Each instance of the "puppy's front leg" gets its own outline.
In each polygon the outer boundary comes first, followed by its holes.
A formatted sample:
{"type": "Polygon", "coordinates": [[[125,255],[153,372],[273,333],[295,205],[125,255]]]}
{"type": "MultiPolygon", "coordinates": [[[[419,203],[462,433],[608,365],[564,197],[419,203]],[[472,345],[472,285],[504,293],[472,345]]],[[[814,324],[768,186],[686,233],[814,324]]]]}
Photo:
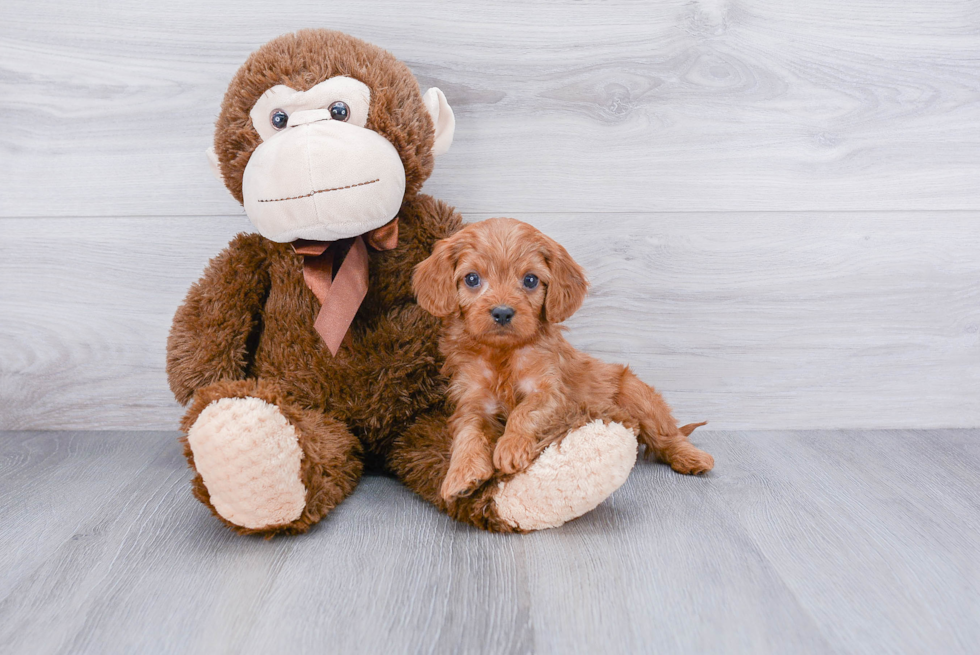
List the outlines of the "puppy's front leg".
{"type": "Polygon", "coordinates": [[[533,462],[538,453],[539,437],[542,431],[554,417],[554,412],[559,404],[559,396],[551,389],[544,389],[530,394],[520,403],[515,408],[508,417],[504,433],[497,442],[493,455],[493,464],[497,469],[506,474],[516,473],[524,470],[533,462]]]}
{"type": "Polygon", "coordinates": [[[460,407],[450,420],[454,430],[449,469],[442,485],[440,493],[445,500],[450,501],[457,497],[469,495],[493,475],[492,450],[486,434],[484,417],[477,413],[468,412],[465,407],[460,407]]]}

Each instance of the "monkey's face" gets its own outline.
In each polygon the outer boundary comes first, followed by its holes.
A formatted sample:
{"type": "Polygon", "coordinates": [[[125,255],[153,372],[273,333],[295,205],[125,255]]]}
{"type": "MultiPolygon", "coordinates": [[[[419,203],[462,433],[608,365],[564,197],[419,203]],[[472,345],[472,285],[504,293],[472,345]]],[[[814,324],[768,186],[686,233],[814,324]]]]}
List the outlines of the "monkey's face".
{"type": "Polygon", "coordinates": [[[381,49],[344,34],[323,30],[307,30],[280,37],[257,50],[238,72],[228,89],[216,127],[215,146],[208,153],[215,171],[243,206],[258,231],[272,241],[289,242],[298,239],[330,241],[356,236],[382,226],[396,216],[404,200],[415,195],[432,169],[433,156],[449,150],[455,125],[453,113],[441,91],[432,88],[423,97],[416,81],[406,66],[381,49]]]}
{"type": "Polygon", "coordinates": [[[298,238],[331,241],[363,234],[390,221],[399,210],[405,191],[405,171],[398,153],[392,144],[379,134],[365,127],[370,106],[370,90],[365,84],[349,77],[333,77],[301,93],[283,85],[273,86],[256,102],[250,113],[251,120],[262,141],[252,154],[243,176],[244,206],[247,214],[260,233],[273,241],[288,242],[298,238]]]}

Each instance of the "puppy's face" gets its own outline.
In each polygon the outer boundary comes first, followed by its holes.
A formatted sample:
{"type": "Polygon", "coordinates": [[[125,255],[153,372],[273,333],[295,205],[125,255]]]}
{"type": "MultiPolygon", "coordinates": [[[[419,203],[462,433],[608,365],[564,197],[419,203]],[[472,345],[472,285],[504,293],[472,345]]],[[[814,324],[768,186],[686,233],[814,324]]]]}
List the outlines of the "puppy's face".
{"type": "Polygon", "coordinates": [[[470,336],[487,345],[503,347],[519,345],[533,341],[545,322],[558,323],[572,315],[582,303],[587,289],[584,273],[561,246],[528,224],[512,219],[499,218],[468,225],[451,237],[437,243],[431,256],[415,268],[413,283],[419,304],[430,313],[440,317],[459,316],[470,336]]]}

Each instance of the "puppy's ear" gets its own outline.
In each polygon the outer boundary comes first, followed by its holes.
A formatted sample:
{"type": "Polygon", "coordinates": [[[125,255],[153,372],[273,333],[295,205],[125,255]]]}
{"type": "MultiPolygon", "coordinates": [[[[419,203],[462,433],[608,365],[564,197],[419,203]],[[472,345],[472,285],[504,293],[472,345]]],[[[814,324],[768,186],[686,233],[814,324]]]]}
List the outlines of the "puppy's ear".
{"type": "Polygon", "coordinates": [[[412,283],[418,304],[427,311],[437,317],[446,317],[455,313],[458,307],[455,274],[455,254],[451,237],[437,242],[430,256],[414,268],[412,283]]]}
{"type": "Polygon", "coordinates": [[[585,298],[589,286],[584,271],[571,257],[564,247],[548,237],[541,235],[544,243],[544,255],[551,273],[551,278],[548,284],[545,302],[545,317],[549,323],[559,323],[567,319],[578,310],[585,298]]]}

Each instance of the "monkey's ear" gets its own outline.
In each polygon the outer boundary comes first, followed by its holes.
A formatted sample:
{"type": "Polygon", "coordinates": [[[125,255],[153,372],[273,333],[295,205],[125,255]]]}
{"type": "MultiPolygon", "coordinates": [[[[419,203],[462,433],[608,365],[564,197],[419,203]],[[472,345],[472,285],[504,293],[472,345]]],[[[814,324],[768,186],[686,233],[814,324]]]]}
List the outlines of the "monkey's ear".
{"type": "Polygon", "coordinates": [[[454,247],[450,239],[444,239],[437,242],[430,256],[414,268],[412,282],[418,305],[431,314],[440,318],[449,316],[456,312],[458,308],[456,289],[454,247]]]}
{"type": "Polygon", "coordinates": [[[207,149],[206,154],[210,164],[211,170],[215,177],[224,185],[224,179],[220,169],[219,162],[214,147],[212,146],[207,149]]]}
{"type": "Polygon", "coordinates": [[[455,127],[455,120],[453,111],[444,94],[440,89],[432,87],[423,96],[423,101],[432,119],[435,129],[435,137],[432,149],[432,153],[437,156],[443,154],[448,151],[452,143],[455,127]]]}
{"type": "Polygon", "coordinates": [[[565,248],[550,238],[542,235],[544,242],[544,255],[551,274],[546,293],[545,304],[545,316],[548,322],[560,323],[576,312],[583,302],[589,286],[583,269],[574,261],[565,248]]]}

